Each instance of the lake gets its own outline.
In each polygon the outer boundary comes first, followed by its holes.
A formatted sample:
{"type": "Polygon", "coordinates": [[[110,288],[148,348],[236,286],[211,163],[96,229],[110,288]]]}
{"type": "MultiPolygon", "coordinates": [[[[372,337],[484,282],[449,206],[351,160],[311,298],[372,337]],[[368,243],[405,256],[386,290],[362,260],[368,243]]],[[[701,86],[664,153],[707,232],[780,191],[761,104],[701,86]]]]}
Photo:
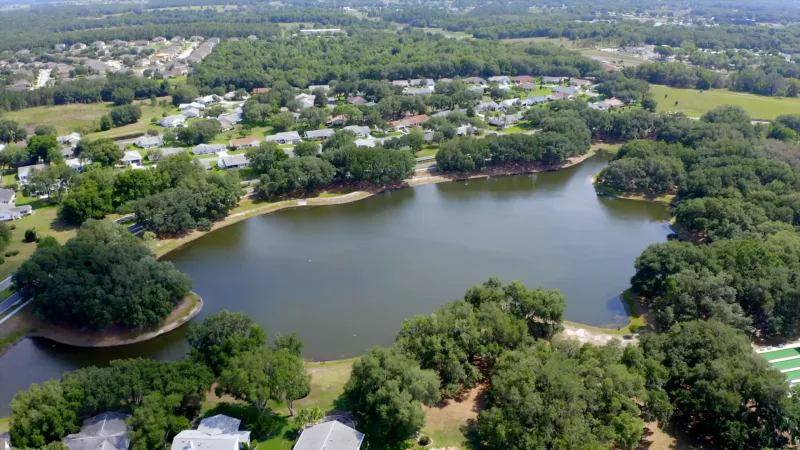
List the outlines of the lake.
{"type": "MultiPolygon", "coordinates": [[[[306,340],[305,358],[327,360],[357,356],[370,346],[391,344],[405,317],[430,313],[445,302],[461,299],[466,289],[496,275],[506,281],[521,280],[530,287],[560,288],[567,298],[566,319],[597,326],[614,326],[628,322],[619,294],[628,287],[635,258],[651,243],[665,241],[669,233],[667,209],[657,204],[597,197],[589,179],[604,167],[608,159],[600,155],[574,167],[556,172],[431,185],[389,192],[350,204],[289,210],[247,220],[208,234],[164,258],[189,274],[206,305],[196,320],[224,309],[247,312],[266,328],[268,334],[297,332],[306,340]]],[[[113,349],[79,349],[28,338],[0,356],[0,417],[10,412],[9,402],[16,391],[80,367],[126,357],[178,358],[186,352],[185,327],[145,343],[113,349]]]]}

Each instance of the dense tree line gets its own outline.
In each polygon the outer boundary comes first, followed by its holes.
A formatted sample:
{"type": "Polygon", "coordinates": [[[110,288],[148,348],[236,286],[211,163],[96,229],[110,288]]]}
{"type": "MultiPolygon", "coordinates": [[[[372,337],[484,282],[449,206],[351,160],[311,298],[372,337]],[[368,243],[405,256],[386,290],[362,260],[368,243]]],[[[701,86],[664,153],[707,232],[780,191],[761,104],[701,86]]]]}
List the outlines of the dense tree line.
{"type": "Polygon", "coordinates": [[[33,299],[32,308],[36,316],[54,323],[60,323],[78,328],[103,329],[115,326],[140,329],[160,324],[189,292],[191,285],[189,278],[167,263],[157,261],[150,250],[123,226],[104,221],[87,221],[80,229],[76,237],[61,245],[50,242],[39,246],[31,258],[24,263],[14,276],[14,285],[27,297],[33,299]]]}

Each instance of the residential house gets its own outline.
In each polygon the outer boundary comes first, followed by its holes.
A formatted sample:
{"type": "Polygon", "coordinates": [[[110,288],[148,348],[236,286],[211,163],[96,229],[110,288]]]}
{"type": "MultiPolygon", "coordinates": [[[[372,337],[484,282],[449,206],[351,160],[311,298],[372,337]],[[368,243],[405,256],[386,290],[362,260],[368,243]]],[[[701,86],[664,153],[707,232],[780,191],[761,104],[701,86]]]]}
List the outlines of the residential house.
{"type": "Polygon", "coordinates": [[[224,132],[233,129],[234,123],[231,122],[223,116],[219,116],[217,119],[221,126],[221,130],[224,132]]]}
{"type": "Polygon", "coordinates": [[[393,80],[392,83],[393,86],[404,87],[402,88],[409,87],[410,85],[409,81],[405,80],[393,80]]]}
{"type": "Polygon", "coordinates": [[[606,111],[612,109],[619,108],[624,106],[624,102],[621,101],[615,98],[605,100],[598,102],[589,104],[589,107],[603,111],[606,111]]]}
{"type": "Polygon", "coordinates": [[[527,75],[519,75],[521,76],[516,76],[512,78],[512,81],[517,84],[528,83],[534,84],[538,81],[535,77],[527,75]]]}
{"type": "Polygon", "coordinates": [[[76,434],[71,434],[65,437],[63,443],[72,450],[94,450],[98,449],[107,450],[127,450],[130,444],[130,440],[128,434],[130,429],[126,422],[130,416],[125,414],[109,412],[105,412],[84,421],[80,431],[76,434]]]}
{"type": "Polygon", "coordinates": [[[326,123],[328,127],[333,126],[342,126],[346,125],[347,120],[347,116],[345,115],[336,115],[338,116],[333,116],[328,119],[326,123]]]}
{"type": "Polygon", "coordinates": [[[497,83],[501,85],[507,85],[511,84],[511,79],[507,76],[493,76],[488,78],[489,82],[497,83]]]}
{"type": "Polygon", "coordinates": [[[358,137],[367,137],[370,135],[371,131],[368,126],[363,126],[351,125],[343,127],[343,130],[351,131],[358,137]]]}
{"type": "Polygon", "coordinates": [[[511,98],[513,99],[509,99],[501,101],[498,105],[498,109],[505,111],[506,111],[519,102],[521,100],[518,98],[511,98]]]}
{"type": "Polygon", "coordinates": [[[158,147],[163,145],[163,136],[149,136],[145,135],[138,138],[134,141],[134,145],[138,147],[146,149],[158,147]]]}
{"type": "Polygon", "coordinates": [[[573,96],[572,95],[565,92],[555,92],[549,96],[553,100],[567,100],[572,98],[573,96]]]}
{"type": "Polygon", "coordinates": [[[484,91],[484,86],[474,85],[473,86],[469,86],[467,89],[467,91],[473,93],[480,94],[482,95],[484,91]]]}
{"type": "Polygon", "coordinates": [[[261,143],[261,139],[257,137],[245,137],[247,138],[232,139],[230,142],[230,147],[238,149],[243,148],[249,148],[258,147],[261,143]]]}
{"type": "Polygon", "coordinates": [[[200,144],[192,148],[193,155],[202,155],[215,154],[226,151],[227,147],[223,144],[200,144]]]}
{"type": "Polygon", "coordinates": [[[565,93],[571,96],[579,93],[578,89],[573,87],[569,87],[558,86],[554,87],[553,88],[554,93],[565,93]]]}
{"type": "Polygon", "coordinates": [[[489,124],[500,128],[504,128],[512,126],[519,122],[523,117],[523,113],[518,113],[516,114],[495,116],[489,118],[488,122],[489,124]]]}
{"type": "Polygon", "coordinates": [[[167,40],[165,37],[160,36],[153,39],[152,42],[156,44],[165,44],[167,40]]]}
{"type": "Polygon", "coordinates": [[[35,164],[37,165],[24,166],[18,168],[18,173],[17,177],[22,185],[27,185],[29,177],[34,170],[43,170],[48,165],[44,164],[35,164]]]}
{"type": "Polygon", "coordinates": [[[608,72],[617,72],[621,70],[619,67],[614,64],[609,62],[604,61],[600,63],[601,69],[608,72]]]}
{"type": "Polygon", "coordinates": [[[66,145],[71,147],[75,147],[81,141],[81,136],[78,132],[74,132],[68,135],[60,136],[56,137],[58,144],[66,145]]]}
{"type": "Polygon", "coordinates": [[[60,150],[60,152],[64,158],[72,158],[75,154],[75,147],[65,147],[60,150]]]}
{"type": "Polygon", "coordinates": [[[16,198],[16,192],[12,189],[0,188],[0,203],[5,204],[9,204],[14,205],[16,198]]]}
{"type": "Polygon", "coordinates": [[[462,80],[464,84],[468,84],[484,86],[488,83],[483,79],[479,77],[468,77],[462,80]]]}
{"type": "Polygon", "coordinates": [[[163,118],[157,123],[162,126],[166,128],[182,127],[186,125],[186,116],[180,114],[175,115],[171,115],[163,118]]]}
{"type": "Polygon", "coordinates": [[[471,125],[463,125],[456,128],[456,135],[459,136],[464,136],[471,135],[475,133],[475,128],[471,125]]]}
{"type": "Polygon", "coordinates": [[[372,139],[356,139],[354,142],[357,147],[364,147],[373,148],[377,145],[377,141],[376,141],[372,139]]]}
{"type": "Polygon", "coordinates": [[[572,86],[579,87],[585,87],[593,85],[593,81],[586,79],[575,78],[571,78],[568,83],[572,86]]]}
{"type": "Polygon", "coordinates": [[[495,102],[493,101],[489,101],[487,102],[479,102],[477,106],[475,107],[475,111],[479,113],[482,113],[490,111],[495,111],[499,109],[499,105],[495,102]]]}
{"type": "Polygon", "coordinates": [[[163,148],[148,152],[147,159],[154,162],[158,161],[163,158],[168,156],[185,153],[185,148],[163,148]]]}
{"type": "Polygon", "coordinates": [[[87,164],[92,164],[91,160],[86,160],[79,158],[71,158],[69,159],[65,159],[64,164],[68,167],[78,172],[82,172],[87,164]]]}
{"type": "Polygon", "coordinates": [[[308,90],[313,93],[314,91],[321,90],[327,93],[328,92],[330,91],[330,86],[328,85],[308,85],[308,90]]]}
{"type": "Polygon", "coordinates": [[[406,130],[411,127],[416,127],[420,126],[430,118],[429,115],[421,115],[409,116],[402,119],[390,122],[389,124],[393,129],[397,131],[406,130]]]}
{"type": "Polygon", "coordinates": [[[237,112],[235,111],[227,114],[221,115],[220,114],[219,118],[223,118],[234,124],[242,121],[243,117],[241,112],[237,112]]]}
{"type": "Polygon", "coordinates": [[[363,97],[359,96],[352,96],[347,99],[347,103],[355,105],[362,105],[367,104],[367,102],[363,97]]]}
{"type": "Polygon", "coordinates": [[[189,108],[182,111],[183,116],[187,118],[195,118],[200,117],[201,113],[201,111],[196,108],[189,108]]]}
{"type": "Polygon", "coordinates": [[[523,90],[530,91],[538,89],[538,85],[534,83],[528,82],[523,82],[518,84],[518,87],[523,90]]]}
{"type": "Polygon", "coordinates": [[[32,86],[31,83],[26,80],[17,80],[9,89],[13,91],[23,91],[30,90],[32,86]]]}
{"type": "Polygon", "coordinates": [[[129,166],[142,166],[143,160],[141,154],[137,151],[126,151],[121,160],[121,164],[129,166]]]}
{"type": "Polygon", "coordinates": [[[431,88],[435,86],[435,81],[432,79],[412,79],[409,84],[413,87],[431,87],[431,88]]]}
{"type": "Polygon", "coordinates": [[[314,130],[306,131],[304,134],[305,139],[310,140],[326,140],[330,138],[336,131],[332,129],[322,129],[320,130],[314,130]]]}
{"type": "Polygon", "coordinates": [[[434,93],[434,88],[430,87],[417,87],[413,88],[407,88],[404,93],[408,96],[421,96],[430,95],[434,93]]]}
{"type": "Polygon", "coordinates": [[[266,136],[266,142],[275,142],[280,145],[285,144],[296,144],[302,141],[300,135],[295,131],[291,131],[287,132],[281,132],[274,135],[266,136]]]}
{"type": "Polygon", "coordinates": [[[219,165],[222,169],[226,170],[238,168],[244,168],[249,166],[250,160],[243,154],[239,154],[235,155],[229,155],[221,157],[219,161],[219,165]]]}
{"type": "Polygon", "coordinates": [[[545,84],[562,84],[565,78],[563,77],[542,76],[542,83],[545,84]]]}
{"type": "Polygon", "coordinates": [[[215,96],[213,95],[208,95],[203,97],[202,97],[195,100],[197,102],[207,106],[216,102],[217,101],[215,96]]]}
{"type": "Polygon", "coordinates": [[[301,93],[294,98],[300,102],[302,108],[306,109],[314,107],[314,103],[316,96],[308,94],[301,93]]]}
{"type": "Polygon", "coordinates": [[[521,106],[526,107],[533,106],[545,103],[549,101],[549,98],[546,96],[539,96],[535,97],[528,97],[521,102],[521,106]]]}
{"type": "MultiPolygon", "coordinates": [[[[293,448],[293,450],[359,450],[365,438],[364,434],[336,420],[326,422],[305,428],[293,448]]],[[[177,448],[172,450],[183,450],[177,448]]]]}
{"type": "MultiPolygon", "coordinates": [[[[5,204],[0,204],[0,221],[7,221],[16,220],[28,215],[33,214],[33,208],[29,205],[17,206],[5,204]]],[[[10,447],[9,439],[6,439],[4,444],[2,437],[0,439],[0,445],[7,445],[10,447]]]]}
{"type": "Polygon", "coordinates": [[[253,90],[253,94],[265,94],[270,92],[272,88],[268,87],[260,87],[258,88],[254,88],[253,90]]]}

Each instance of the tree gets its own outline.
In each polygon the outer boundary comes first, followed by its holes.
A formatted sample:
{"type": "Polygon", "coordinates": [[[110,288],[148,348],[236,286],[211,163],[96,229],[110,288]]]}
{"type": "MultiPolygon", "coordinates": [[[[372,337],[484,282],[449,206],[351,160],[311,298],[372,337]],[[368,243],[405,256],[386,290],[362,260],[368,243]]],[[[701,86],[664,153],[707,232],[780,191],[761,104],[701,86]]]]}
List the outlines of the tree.
{"type": "Polygon", "coordinates": [[[0,142],[7,143],[22,141],[27,138],[27,131],[15,121],[6,119],[0,119],[0,142]]]}
{"type": "Polygon", "coordinates": [[[100,120],[100,130],[102,131],[106,131],[112,129],[114,125],[114,121],[110,114],[106,114],[108,115],[103,115],[100,120]]]}
{"type": "Polygon", "coordinates": [[[270,122],[272,126],[276,132],[281,132],[289,130],[294,124],[295,120],[294,115],[290,112],[284,112],[277,114],[270,117],[270,122]]]}
{"type": "Polygon", "coordinates": [[[106,138],[102,138],[96,140],[87,142],[84,146],[84,149],[81,153],[85,158],[89,159],[94,163],[104,166],[113,166],[117,164],[124,155],[124,151],[113,140],[106,138]]]}
{"type": "Polygon", "coordinates": [[[286,335],[277,332],[274,339],[274,347],[279,350],[284,349],[293,355],[300,357],[302,355],[305,344],[301,337],[296,332],[286,335]]]}
{"type": "Polygon", "coordinates": [[[113,326],[139,329],[160,324],[173,310],[175,305],[189,294],[191,283],[188,277],[175,269],[171,264],[157,261],[149,250],[122,225],[91,220],[83,224],[77,235],[61,247],[38,247],[32,257],[23,264],[14,276],[16,289],[32,300],[33,312],[41,319],[80,328],[102,329],[113,326]]]}
{"type": "Polygon", "coordinates": [[[314,102],[314,106],[318,108],[326,108],[328,104],[327,90],[320,88],[313,90],[312,94],[315,96],[314,102]]]}
{"type": "Polygon", "coordinates": [[[39,136],[50,135],[57,136],[57,131],[55,125],[45,124],[41,124],[36,126],[34,133],[39,136]]]}
{"type": "Polygon", "coordinates": [[[49,381],[39,385],[34,383],[28,391],[18,391],[11,403],[12,415],[10,423],[10,436],[16,448],[39,448],[50,442],[59,441],[67,434],[77,432],[79,428],[77,415],[65,397],[63,390],[58,381],[49,381]]]}
{"type": "Polygon", "coordinates": [[[114,90],[112,94],[112,99],[115,105],[126,105],[131,104],[134,99],[134,94],[133,90],[128,88],[121,87],[114,90]]]}
{"type": "Polygon", "coordinates": [[[51,150],[58,150],[59,146],[56,139],[56,136],[50,135],[41,136],[35,135],[28,140],[28,148],[30,152],[34,157],[43,161],[49,161],[48,158],[51,150]]]}
{"type": "Polygon", "coordinates": [[[192,349],[192,357],[200,359],[218,375],[227,367],[230,358],[241,353],[252,352],[266,344],[267,338],[264,329],[245,313],[234,313],[225,310],[205,318],[202,323],[192,322],[187,333],[187,339],[192,349]]]}
{"type": "Polygon", "coordinates": [[[24,241],[28,243],[36,242],[38,238],[35,228],[30,228],[32,229],[26,229],[24,235],[24,241]]]}
{"type": "Polygon", "coordinates": [[[63,199],[59,213],[62,219],[74,224],[80,224],[89,219],[102,219],[113,210],[112,199],[112,190],[110,185],[106,186],[99,186],[97,182],[93,180],[88,180],[79,184],[69,191],[63,199]]]}
{"type": "Polygon", "coordinates": [[[676,425],[693,424],[685,428],[692,434],[709,442],[716,447],[736,449],[779,447],[787,443],[783,433],[793,418],[789,409],[792,400],[787,396],[788,386],[784,375],[771,368],[765,359],[754,353],[745,335],[715,320],[687,322],[675,325],[666,333],[644,335],[641,344],[645,355],[664,364],[668,375],[664,387],[676,410],[672,420],[676,425]]]}
{"type": "Polygon", "coordinates": [[[310,141],[302,141],[294,146],[294,152],[295,156],[300,157],[310,157],[317,156],[320,151],[320,144],[310,141]]]}
{"type": "Polygon", "coordinates": [[[328,162],[316,157],[298,157],[279,162],[260,178],[259,182],[254,191],[257,196],[268,201],[283,195],[294,194],[301,195],[326,186],[333,181],[336,170],[334,166],[328,162]]]}
{"type": "Polygon", "coordinates": [[[300,119],[311,129],[316,129],[325,124],[329,116],[329,110],[322,108],[308,108],[303,110],[300,114],[300,119]]]}
{"type": "Polygon", "coordinates": [[[288,159],[288,155],[273,142],[261,142],[258,147],[247,149],[246,156],[250,162],[250,166],[260,173],[264,173],[270,170],[277,163],[288,159]]]}
{"type": "Polygon", "coordinates": [[[400,442],[414,435],[424,425],[425,415],[422,404],[430,405],[439,400],[439,381],[434,372],[420,369],[417,363],[394,348],[376,348],[369,349],[364,356],[353,364],[351,375],[344,389],[344,395],[352,412],[358,417],[361,428],[377,441],[400,442]]]}
{"type": "Polygon", "coordinates": [[[301,429],[306,426],[315,424],[325,418],[325,414],[321,409],[317,407],[307,408],[300,409],[295,417],[295,422],[301,429]]]}
{"type": "Polygon", "coordinates": [[[142,112],[140,106],[129,104],[123,104],[123,105],[112,108],[109,113],[113,123],[117,127],[135,123],[141,118],[142,112]]]}
{"type": "Polygon", "coordinates": [[[291,414],[293,414],[292,401],[307,395],[310,388],[310,375],[306,373],[302,359],[297,356],[290,354],[286,349],[274,350],[261,347],[250,352],[240,353],[232,358],[220,376],[216,390],[217,395],[228,394],[235,398],[249,403],[262,413],[266,410],[268,401],[286,401],[291,414]]]}
{"type": "Polygon", "coordinates": [[[130,435],[132,450],[147,450],[163,446],[167,437],[171,434],[175,434],[183,430],[191,428],[191,422],[184,416],[177,414],[182,405],[183,395],[179,394],[165,395],[157,391],[144,397],[141,405],[137,407],[129,421],[132,431],[130,435]]]}
{"type": "Polygon", "coordinates": [[[216,119],[197,119],[188,126],[179,130],[177,134],[178,139],[182,141],[187,145],[195,145],[203,143],[207,143],[214,139],[215,136],[221,132],[221,125],[216,119]]]}
{"type": "Polygon", "coordinates": [[[7,167],[14,168],[31,164],[32,155],[29,149],[23,146],[16,146],[10,143],[3,152],[0,152],[0,165],[7,167]]]}
{"type": "Polygon", "coordinates": [[[13,238],[13,232],[10,226],[6,223],[0,223],[0,250],[4,250],[11,242],[13,238]]]}
{"type": "Polygon", "coordinates": [[[199,98],[199,93],[195,87],[191,85],[187,84],[181,84],[174,89],[171,94],[172,96],[172,103],[176,106],[185,103],[190,103],[194,101],[198,96],[199,98]]]}

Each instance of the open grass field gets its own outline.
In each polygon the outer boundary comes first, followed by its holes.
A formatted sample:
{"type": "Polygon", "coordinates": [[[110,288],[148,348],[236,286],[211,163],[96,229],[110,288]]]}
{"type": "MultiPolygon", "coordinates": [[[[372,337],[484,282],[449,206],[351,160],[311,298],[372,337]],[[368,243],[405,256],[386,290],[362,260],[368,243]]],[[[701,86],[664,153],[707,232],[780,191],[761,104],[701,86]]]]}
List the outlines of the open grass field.
{"type": "Polygon", "coordinates": [[[603,60],[611,62],[621,67],[634,67],[648,62],[647,60],[624,54],[613,52],[606,52],[595,49],[581,49],[580,53],[588,57],[598,60],[603,60]]]}
{"type": "Polygon", "coordinates": [[[447,37],[458,39],[472,39],[473,37],[471,34],[462,32],[455,32],[447,31],[441,28],[433,28],[427,27],[429,28],[418,28],[422,31],[435,34],[440,34],[447,37]]]}
{"type": "Polygon", "coordinates": [[[769,97],[718,89],[703,91],[673,88],[660,85],[651,85],[651,91],[658,102],[658,110],[680,112],[696,117],[700,116],[709,110],[722,105],[738,105],[745,109],[754,120],[772,120],[783,114],[797,114],[800,110],[800,99],[796,98],[769,97]]]}
{"type": "MultiPolygon", "coordinates": [[[[8,252],[19,251],[19,254],[5,258],[5,262],[0,267],[0,279],[4,279],[11,275],[32,255],[36,248],[36,243],[27,243],[23,242],[25,230],[32,228],[36,229],[40,237],[49,236],[54,236],[62,243],[75,235],[77,229],[62,222],[57,216],[57,206],[38,207],[38,203],[33,203],[34,214],[12,222],[15,227],[11,243],[4,251],[8,252]]],[[[24,205],[25,203],[21,198],[16,205],[24,205]]]]}
{"type": "Polygon", "coordinates": [[[13,120],[29,129],[29,135],[37,124],[50,124],[55,126],[61,134],[67,134],[78,128],[88,126],[99,121],[102,116],[108,113],[110,103],[93,103],[91,104],[74,104],[31,108],[5,113],[3,118],[13,120]]]}
{"type": "Polygon", "coordinates": [[[509,44],[526,44],[534,42],[541,43],[550,43],[571,49],[578,49],[578,42],[565,38],[534,37],[529,38],[518,38],[500,39],[500,41],[509,44]]]}

